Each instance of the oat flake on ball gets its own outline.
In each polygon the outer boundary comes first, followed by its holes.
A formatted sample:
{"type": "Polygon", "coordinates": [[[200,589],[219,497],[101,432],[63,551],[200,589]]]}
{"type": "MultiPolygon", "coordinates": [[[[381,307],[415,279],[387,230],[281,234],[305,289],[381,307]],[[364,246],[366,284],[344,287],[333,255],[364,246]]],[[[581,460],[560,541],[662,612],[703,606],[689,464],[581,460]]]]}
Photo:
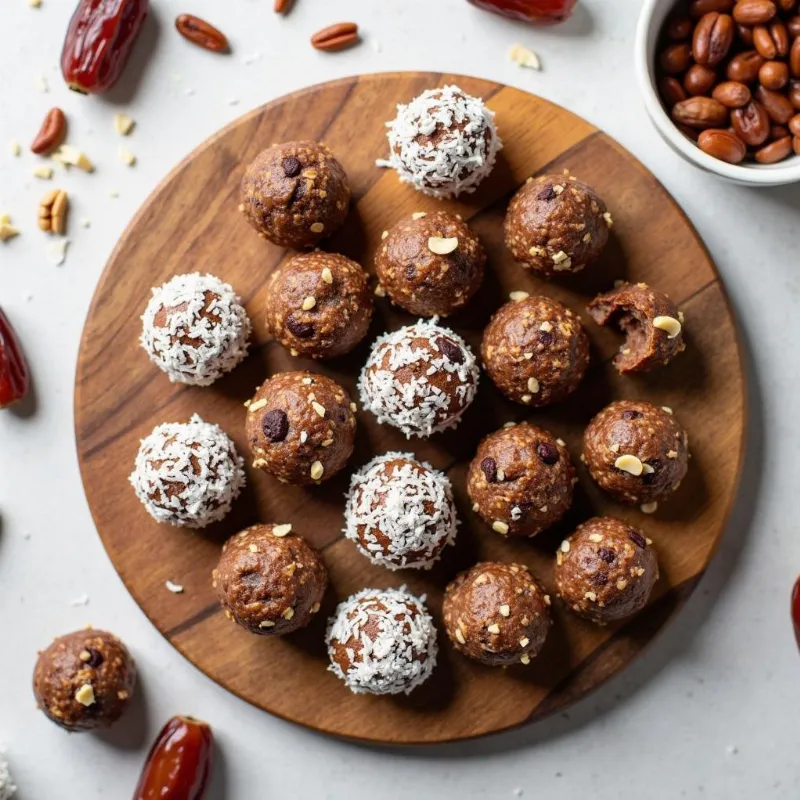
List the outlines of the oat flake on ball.
{"type": "Polygon", "coordinates": [[[345,535],[374,563],[392,570],[403,568],[431,568],[445,547],[454,541],[458,523],[449,478],[428,464],[416,461],[412,454],[391,452],[375,458],[352,476],[345,512],[345,535]]]}
{"type": "Polygon", "coordinates": [[[435,667],[437,655],[436,629],[424,605],[424,597],[418,598],[401,589],[364,589],[340,604],[329,624],[326,638],[331,664],[329,668],[352,692],[379,695],[409,693],[427,680],[435,667]]]}
{"type": "Polygon", "coordinates": [[[246,356],[251,324],[239,298],[230,285],[209,274],[191,273],[177,276],[155,289],[141,319],[143,324],[140,342],[152,362],[168,376],[170,381],[199,386],[208,386],[234,368],[246,356]]]}
{"type": "Polygon", "coordinates": [[[426,90],[407,105],[398,104],[396,118],[387,124],[390,149],[389,159],[379,159],[377,165],[395,169],[401,181],[428,195],[439,197],[448,197],[471,192],[494,168],[497,152],[503,147],[494,123],[494,113],[487,108],[481,99],[468,95],[455,85],[449,85],[442,88],[426,90]]]}
{"type": "Polygon", "coordinates": [[[136,457],[135,468],[129,479],[138,497],[152,517],[158,522],[194,528],[201,528],[220,520],[226,515],[245,483],[243,460],[238,454],[232,441],[218,425],[204,422],[196,413],[188,423],[165,423],[158,426],[142,441],[136,457]]]}

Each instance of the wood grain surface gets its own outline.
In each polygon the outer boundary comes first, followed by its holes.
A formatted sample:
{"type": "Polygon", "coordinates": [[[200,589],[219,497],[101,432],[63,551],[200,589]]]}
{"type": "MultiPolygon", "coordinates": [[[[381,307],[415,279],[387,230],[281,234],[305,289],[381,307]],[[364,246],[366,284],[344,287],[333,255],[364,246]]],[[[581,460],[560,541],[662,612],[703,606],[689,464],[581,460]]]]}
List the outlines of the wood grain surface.
{"type": "Polygon", "coordinates": [[[718,274],[696,232],[662,185],[620,145],[572,113],[516,89],[461,76],[403,72],[341,80],[286,96],[241,118],[198,148],[152,194],[122,237],[99,283],[85,326],[77,371],[75,403],[77,448],[87,497],[100,536],[119,575],[151,621],[184,656],[229,691],[274,714],[330,734],[389,743],[430,743],[474,737],[520,725],[567,706],[625,667],[675,614],[698,583],[721,535],[738,485],[745,425],[745,386],[735,324],[718,274]],[[292,488],[249,468],[247,488],[226,520],[198,534],[158,525],[146,514],[127,482],[140,439],[162,421],[185,421],[193,412],[222,426],[246,455],[243,402],[266,377],[278,371],[307,368],[327,374],[355,393],[356,376],[377,333],[412,321],[381,298],[369,338],[348,357],[321,364],[294,358],[266,336],[263,321],[264,288],[270,271],[291,253],[261,241],[237,211],[237,191],[245,164],[270,143],[305,138],[325,141],[342,161],[353,186],[353,208],[345,226],[324,247],[355,258],[369,270],[382,231],[411,212],[444,208],[461,213],[481,236],[491,265],[478,300],[448,321],[477,351],[485,322],[514,289],[545,293],[581,312],[592,340],[592,365],[578,393],[556,408],[534,412],[505,401],[484,374],[476,401],[456,431],[410,442],[361,411],[353,469],[386,450],[410,451],[450,474],[462,523],[457,542],[431,572],[390,572],[371,565],[342,534],[343,497],[351,470],[314,489],[292,488]],[[408,697],[353,696],[328,670],[323,638],[327,618],[337,602],[361,588],[406,585],[424,594],[439,626],[443,588],[455,574],[483,558],[526,562],[551,590],[554,550],[572,527],[594,513],[613,514],[644,528],[657,547],[662,575],[649,607],[631,623],[599,629],[555,605],[555,623],[542,654],[529,665],[500,670],[473,664],[450,649],[440,629],[440,658],[432,680],[408,697]],[[584,425],[611,399],[640,398],[671,407],[690,435],[691,469],[679,492],[652,516],[614,504],[593,485],[581,465],[575,504],[562,523],[531,541],[504,541],[472,514],[464,485],[467,466],[481,437],[508,421],[528,418],[565,440],[577,464],[584,425]],[[225,537],[257,521],[290,522],[322,551],[332,580],[326,604],[310,628],[278,641],[251,635],[223,617],[209,578],[225,537]],[[448,81],[484,98],[495,112],[505,146],[495,171],[476,193],[453,202],[423,197],[374,164],[386,151],[384,121],[393,118],[395,104],[448,81]],[[250,355],[240,367],[208,389],[170,384],[138,347],[139,319],[153,287],[179,272],[208,271],[235,285],[255,325],[250,355]],[[597,188],[616,221],[604,257],[582,275],[544,284],[515,264],[503,245],[502,218],[511,193],[532,173],[567,170],[597,188]],[[644,377],[619,377],[609,364],[621,338],[589,322],[583,308],[591,297],[621,277],[650,283],[676,300],[686,315],[687,351],[668,367],[644,377]],[[185,594],[171,594],[164,586],[167,579],[185,585],[185,594]]]}

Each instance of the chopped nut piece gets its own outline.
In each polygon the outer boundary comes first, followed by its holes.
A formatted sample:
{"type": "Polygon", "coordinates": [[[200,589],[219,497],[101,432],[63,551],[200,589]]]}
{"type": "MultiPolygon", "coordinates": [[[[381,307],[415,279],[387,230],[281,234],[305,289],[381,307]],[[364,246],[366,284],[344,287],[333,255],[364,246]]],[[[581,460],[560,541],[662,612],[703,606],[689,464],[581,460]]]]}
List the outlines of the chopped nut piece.
{"type": "Polygon", "coordinates": [[[591,591],[587,591],[584,596],[584,598],[592,602],[594,602],[597,600],[597,596],[595,592],[591,591]]]}
{"type": "Polygon", "coordinates": [[[378,284],[375,289],[374,292],[375,296],[381,297],[385,297],[386,295],[385,289],[381,286],[383,285],[378,284]]]}
{"type": "Polygon", "coordinates": [[[445,238],[439,237],[430,237],[428,240],[428,249],[432,252],[439,255],[446,255],[455,251],[458,246],[458,238],[456,237],[445,238]]]}
{"type": "Polygon", "coordinates": [[[266,407],[268,401],[264,398],[263,398],[251,403],[248,410],[251,413],[258,411],[262,408],[266,407]]]}
{"type": "Polygon", "coordinates": [[[509,617],[510,613],[510,606],[506,604],[504,604],[499,607],[499,613],[504,617],[509,617]]]}
{"type": "Polygon", "coordinates": [[[0,217],[0,242],[5,242],[19,235],[19,230],[12,226],[10,217],[6,214],[2,214],[0,217]]]}
{"type": "Polygon", "coordinates": [[[658,504],[655,500],[654,502],[646,503],[641,505],[640,508],[641,511],[646,514],[650,514],[655,513],[658,507],[658,504]]]}
{"type": "Polygon", "coordinates": [[[280,538],[285,536],[292,532],[292,524],[280,524],[274,526],[272,532],[274,536],[280,538]]]}
{"type": "Polygon", "coordinates": [[[165,587],[171,592],[177,594],[183,593],[184,589],[183,585],[176,584],[169,580],[165,581],[165,587]]]}
{"type": "Polygon", "coordinates": [[[333,277],[330,268],[324,267],[321,274],[321,277],[324,282],[328,284],[333,284],[333,277]]]}
{"type": "Polygon", "coordinates": [[[612,216],[610,212],[606,212],[602,215],[606,223],[608,228],[612,228],[614,223],[613,220],[612,216]]]}
{"type": "Polygon", "coordinates": [[[51,244],[47,252],[48,258],[54,265],[59,266],[65,262],[67,249],[70,243],[68,239],[62,239],[51,244]]]}
{"type": "Polygon", "coordinates": [[[676,337],[680,334],[682,327],[681,323],[675,318],[668,316],[656,316],[653,321],[653,326],[658,329],[666,332],[670,340],[676,337]]]}
{"type": "Polygon", "coordinates": [[[37,8],[41,7],[42,3],[42,0],[28,0],[28,5],[32,8],[37,8]]]}
{"type": "Polygon", "coordinates": [[[673,414],[673,409],[667,406],[662,406],[662,410],[671,415],[673,414]]]}
{"type": "Polygon", "coordinates": [[[94,166],[87,156],[81,151],[64,143],[52,155],[53,160],[65,166],[76,166],[86,172],[90,173],[94,171],[94,166]]]}
{"type": "Polygon", "coordinates": [[[39,179],[47,180],[51,179],[54,173],[53,168],[47,165],[40,165],[34,168],[33,173],[34,177],[41,178],[39,179]]]}
{"type": "Polygon", "coordinates": [[[315,461],[312,465],[310,471],[310,475],[313,480],[317,481],[321,479],[324,473],[324,468],[323,464],[319,461],[315,461]]]}
{"type": "Polygon", "coordinates": [[[529,638],[525,637],[524,637],[520,639],[519,643],[522,648],[526,647],[530,642],[529,638]]]}
{"type": "Polygon", "coordinates": [[[616,583],[616,588],[621,591],[625,589],[627,585],[627,580],[625,579],[619,579],[616,583]]]}
{"type": "Polygon", "coordinates": [[[520,662],[524,665],[528,665],[530,662],[530,658],[529,654],[525,653],[523,653],[520,657],[520,662]]]}
{"type": "Polygon", "coordinates": [[[20,143],[15,140],[10,142],[9,147],[11,155],[18,158],[21,154],[22,150],[20,143]]]}
{"type": "Polygon", "coordinates": [[[314,222],[310,227],[311,232],[316,233],[321,233],[324,229],[324,224],[321,222],[314,222]]]}
{"type": "Polygon", "coordinates": [[[423,212],[422,211],[418,212],[414,212],[412,215],[412,220],[417,220],[423,218],[427,216],[427,212],[423,212]]]}
{"type": "Polygon", "coordinates": [[[563,540],[560,546],[560,548],[561,552],[566,553],[570,551],[570,542],[567,540],[563,540]]]}
{"type": "Polygon", "coordinates": [[[285,610],[282,614],[282,615],[285,619],[290,620],[293,618],[295,613],[293,608],[290,607],[285,610]]]}
{"type": "Polygon", "coordinates": [[[466,643],[465,637],[460,628],[456,628],[455,635],[455,639],[462,644],[466,643]]]}
{"type": "Polygon", "coordinates": [[[307,311],[313,309],[316,305],[316,300],[313,296],[308,296],[304,298],[302,305],[302,310],[307,311]]]}
{"type": "Polygon", "coordinates": [[[133,166],[136,162],[136,156],[129,151],[121,145],[118,149],[118,157],[120,161],[128,166],[133,166]]]}
{"type": "Polygon", "coordinates": [[[122,136],[127,136],[133,130],[135,123],[133,119],[127,115],[122,113],[117,113],[114,117],[114,126],[116,133],[122,136]]]}
{"type": "Polygon", "coordinates": [[[319,403],[313,400],[312,407],[319,416],[324,418],[326,414],[326,409],[319,403]]]}
{"type": "Polygon", "coordinates": [[[500,632],[500,628],[498,624],[495,623],[488,626],[487,629],[488,632],[494,634],[499,634],[500,632]]]}
{"type": "Polygon", "coordinates": [[[524,291],[513,291],[509,294],[509,298],[513,301],[518,302],[523,300],[529,297],[529,293],[524,291]]]}
{"type": "Polygon", "coordinates": [[[75,700],[87,708],[96,702],[94,691],[91,684],[85,683],[76,692],[74,696],[75,700]]]}
{"type": "Polygon", "coordinates": [[[528,379],[527,387],[529,391],[534,394],[538,393],[540,389],[539,383],[537,379],[533,377],[528,379]]]}
{"type": "Polygon", "coordinates": [[[522,67],[528,68],[539,71],[541,70],[541,63],[536,53],[528,48],[521,44],[517,43],[512,46],[508,53],[510,60],[522,67]]]}
{"type": "Polygon", "coordinates": [[[496,532],[506,536],[509,530],[509,526],[504,522],[500,520],[495,520],[492,524],[492,529],[496,532]]]}
{"type": "Polygon", "coordinates": [[[601,535],[597,533],[591,533],[588,538],[592,542],[597,543],[602,542],[602,535],[601,535]]]}
{"type": "Polygon", "coordinates": [[[616,458],[614,466],[618,469],[627,472],[630,474],[639,477],[643,472],[643,464],[635,455],[625,454],[616,458]]]}

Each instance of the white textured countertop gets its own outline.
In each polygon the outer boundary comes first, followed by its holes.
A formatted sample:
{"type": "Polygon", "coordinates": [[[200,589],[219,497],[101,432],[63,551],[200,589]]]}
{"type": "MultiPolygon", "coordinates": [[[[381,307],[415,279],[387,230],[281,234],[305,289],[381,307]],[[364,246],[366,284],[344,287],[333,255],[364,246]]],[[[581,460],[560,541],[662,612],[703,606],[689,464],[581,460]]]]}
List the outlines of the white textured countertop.
{"type": "Polygon", "coordinates": [[[112,102],[73,95],[63,85],[56,64],[74,0],[47,0],[35,11],[23,0],[1,0],[0,213],[10,213],[24,234],[0,249],[0,302],[22,337],[36,379],[36,410],[26,417],[0,411],[0,739],[6,746],[21,800],[129,799],[148,745],[163,721],[173,713],[192,713],[212,722],[222,748],[211,799],[300,798],[592,798],[598,800],[689,798],[799,798],[800,662],[788,618],[788,595],[800,562],[800,527],[797,512],[800,362],[794,348],[800,340],[800,187],[758,191],[726,185],[696,171],[667,149],[646,118],[634,79],[631,50],[639,0],[586,0],[571,23],[550,31],[532,30],[480,12],[461,0],[300,0],[286,20],[271,13],[272,0],[152,0],[157,24],[150,25],[117,99],[138,124],[126,145],[140,160],[132,170],[118,161],[112,102]],[[289,90],[347,74],[418,68],[474,74],[532,90],[581,114],[626,145],[666,184],[700,231],[725,277],[751,358],[749,447],[740,500],[714,563],[682,614],[629,670],[562,716],[507,735],[457,746],[395,752],[327,739],[273,718],[230,696],[182,659],[144,618],[115,574],[94,531],[79,479],[72,430],[72,386],[80,332],[96,281],[119,234],[153,187],[182,156],[235,116],[289,90]],[[107,735],[66,735],[35,711],[29,682],[36,651],[56,635],[89,623],[115,631],[132,647],[141,672],[141,698],[130,718],[107,735]],[[10,139],[28,144],[50,106],[61,105],[70,118],[70,137],[101,166],[93,176],[74,172],[57,180],[74,197],[69,256],[61,268],[47,262],[45,238],[35,229],[35,207],[46,185],[31,177],[34,158],[9,155],[10,139]],[[171,28],[175,15],[191,10],[227,32],[236,51],[228,58],[189,47],[171,28]],[[362,46],[334,55],[316,53],[307,43],[312,31],[343,18],[356,20],[366,36],[362,46]],[[540,53],[545,71],[521,70],[506,59],[506,49],[521,40],[540,53]],[[51,89],[46,95],[37,87],[43,74],[51,89]],[[85,595],[89,605],[70,604],[85,595]]]}

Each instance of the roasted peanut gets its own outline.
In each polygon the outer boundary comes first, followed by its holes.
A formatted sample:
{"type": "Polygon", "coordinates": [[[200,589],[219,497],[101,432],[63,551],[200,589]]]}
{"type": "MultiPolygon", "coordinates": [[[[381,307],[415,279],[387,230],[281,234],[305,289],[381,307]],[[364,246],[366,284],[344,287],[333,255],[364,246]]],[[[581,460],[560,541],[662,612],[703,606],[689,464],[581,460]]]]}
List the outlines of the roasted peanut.
{"type": "Polygon", "coordinates": [[[666,76],[659,82],[659,88],[661,96],[669,110],[677,103],[685,100],[687,96],[681,83],[677,78],[670,76],[666,76]]]}
{"type": "Polygon", "coordinates": [[[734,0],[692,0],[689,6],[690,15],[695,19],[699,19],[706,14],[710,12],[726,13],[732,9],[734,4],[734,0]]]}
{"type": "Polygon", "coordinates": [[[761,85],[771,90],[777,90],[785,86],[789,78],[789,67],[783,61],[766,61],[759,71],[759,81],[761,85]]]}
{"type": "Polygon", "coordinates": [[[793,41],[789,57],[789,66],[792,76],[796,78],[800,78],[800,36],[793,41]]]}
{"type": "Polygon", "coordinates": [[[687,95],[692,96],[706,95],[710,92],[716,81],[716,72],[710,67],[700,64],[694,64],[689,69],[685,75],[683,85],[686,91],[687,95]]]}
{"type": "Polygon", "coordinates": [[[734,56],[727,65],[727,77],[731,80],[747,84],[757,80],[758,73],[765,60],[758,52],[752,50],[750,51],[745,51],[734,56]]]}
{"type": "Polygon", "coordinates": [[[792,105],[785,95],[775,91],[768,89],[763,86],[760,86],[755,89],[754,95],[755,99],[763,106],[772,121],[779,124],[786,124],[795,113],[792,105]]]}
{"type": "Polygon", "coordinates": [[[750,146],[757,146],[762,144],[768,139],[770,127],[769,118],[764,108],[758,102],[752,101],[743,107],[735,110],[731,113],[731,123],[737,137],[750,146]]]}
{"type": "Polygon", "coordinates": [[[698,140],[698,146],[709,155],[732,164],[739,164],[744,158],[748,149],[738,137],[726,130],[709,129],[700,133],[698,140]]]}
{"type": "Polygon", "coordinates": [[[769,0],[738,0],[734,6],[732,13],[736,22],[747,25],[753,25],[762,24],[770,21],[777,14],[777,9],[774,3],[769,0]]]}
{"type": "Polygon", "coordinates": [[[721,128],[727,124],[729,116],[729,110],[723,105],[714,99],[706,97],[691,97],[675,105],[672,110],[672,118],[677,122],[701,130],[709,128],[721,128]]]}
{"type": "Polygon", "coordinates": [[[782,160],[791,154],[793,146],[793,142],[792,137],[788,136],[772,142],[757,150],[754,155],[756,162],[763,164],[771,164],[782,160]]]}
{"type": "Polygon", "coordinates": [[[684,72],[690,65],[692,61],[692,51],[690,45],[686,43],[676,43],[665,48],[660,57],[660,64],[663,70],[668,74],[679,74],[684,72]]]}
{"type": "Polygon", "coordinates": [[[738,108],[744,106],[751,100],[751,94],[750,90],[745,84],[734,81],[727,81],[717,85],[712,92],[712,97],[720,102],[727,107],[732,108],[738,108]]]}
{"type": "Polygon", "coordinates": [[[766,25],[758,25],[753,28],[753,44],[758,53],[765,59],[770,60],[775,58],[777,54],[777,47],[766,25]]]}

